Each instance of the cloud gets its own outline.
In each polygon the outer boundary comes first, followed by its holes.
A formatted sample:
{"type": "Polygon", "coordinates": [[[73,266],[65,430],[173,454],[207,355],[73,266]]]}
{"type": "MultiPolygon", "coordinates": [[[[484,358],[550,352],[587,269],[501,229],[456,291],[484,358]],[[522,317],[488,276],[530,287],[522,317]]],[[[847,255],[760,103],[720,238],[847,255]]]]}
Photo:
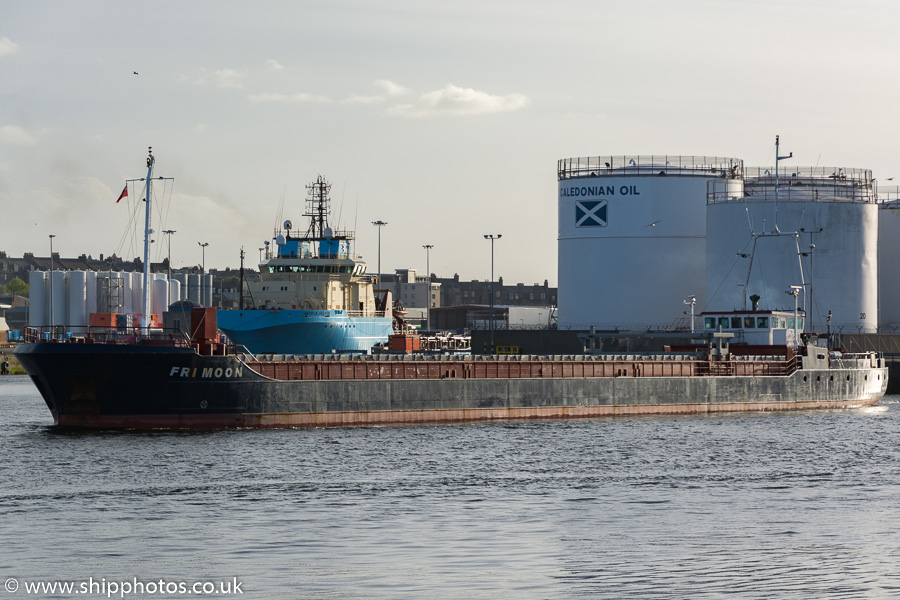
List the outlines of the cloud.
{"type": "Polygon", "coordinates": [[[209,124],[205,123],[200,123],[196,125],[195,125],[193,129],[195,133],[200,133],[204,132],[209,128],[209,124]]]}
{"type": "Polygon", "coordinates": [[[238,89],[243,88],[243,84],[241,80],[245,77],[245,72],[227,68],[205,73],[197,77],[192,78],[188,76],[182,75],[180,79],[183,81],[202,86],[211,86],[219,88],[225,88],[238,89]]]}
{"type": "Polygon", "coordinates": [[[402,95],[408,92],[408,90],[402,86],[391,81],[387,80],[375,80],[375,85],[382,88],[388,96],[393,96],[402,95]]]}
{"type": "Polygon", "coordinates": [[[388,110],[390,114],[415,118],[446,115],[455,116],[472,115],[503,112],[518,110],[526,106],[529,102],[529,97],[519,94],[511,94],[503,96],[499,96],[468,88],[463,88],[449,84],[442,89],[423,94],[417,103],[397,105],[388,110]]]}
{"type": "Polygon", "coordinates": [[[304,93],[287,94],[268,92],[248,96],[251,102],[272,102],[293,103],[316,102],[330,102],[331,100],[325,97],[304,93]]]}
{"type": "Polygon", "coordinates": [[[19,45],[13,42],[6,37],[2,37],[4,38],[0,38],[0,57],[8,56],[17,53],[19,49],[19,45]]]}
{"type": "Polygon", "coordinates": [[[37,136],[18,126],[7,125],[0,128],[0,142],[15,146],[36,146],[38,142],[37,136]]]}
{"type": "Polygon", "coordinates": [[[284,69],[284,66],[277,61],[273,59],[267,59],[265,65],[266,63],[266,69],[270,71],[280,71],[284,69]]]}
{"type": "Polygon", "coordinates": [[[407,89],[400,85],[388,80],[377,80],[373,84],[385,91],[381,94],[365,96],[353,95],[341,101],[345,103],[366,104],[371,104],[385,101],[390,97],[396,96],[408,93],[407,89]]]}

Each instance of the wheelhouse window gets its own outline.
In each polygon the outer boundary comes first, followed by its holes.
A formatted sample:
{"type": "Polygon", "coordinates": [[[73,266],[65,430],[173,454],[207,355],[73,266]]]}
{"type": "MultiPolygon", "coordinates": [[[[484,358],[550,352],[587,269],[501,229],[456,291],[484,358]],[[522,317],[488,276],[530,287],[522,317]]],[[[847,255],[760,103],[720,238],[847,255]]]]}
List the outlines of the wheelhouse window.
{"type": "Polygon", "coordinates": [[[745,316],[744,319],[743,328],[747,329],[754,328],[755,328],[755,321],[754,317],[750,316],[745,316]]]}
{"type": "Polygon", "coordinates": [[[767,317],[757,317],[757,328],[768,329],[769,325],[769,318],[767,317]]]}

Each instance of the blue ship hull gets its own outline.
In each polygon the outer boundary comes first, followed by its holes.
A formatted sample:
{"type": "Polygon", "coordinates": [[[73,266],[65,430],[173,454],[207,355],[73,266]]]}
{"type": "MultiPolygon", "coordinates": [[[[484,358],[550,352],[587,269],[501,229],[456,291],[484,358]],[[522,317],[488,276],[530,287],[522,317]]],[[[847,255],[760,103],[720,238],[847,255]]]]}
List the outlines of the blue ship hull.
{"type": "Polygon", "coordinates": [[[218,329],[227,335],[231,342],[244,346],[253,354],[324,354],[333,352],[362,352],[369,353],[374,345],[388,342],[388,336],[393,333],[391,317],[352,317],[342,310],[305,310],[283,309],[279,310],[217,310],[218,329]]]}

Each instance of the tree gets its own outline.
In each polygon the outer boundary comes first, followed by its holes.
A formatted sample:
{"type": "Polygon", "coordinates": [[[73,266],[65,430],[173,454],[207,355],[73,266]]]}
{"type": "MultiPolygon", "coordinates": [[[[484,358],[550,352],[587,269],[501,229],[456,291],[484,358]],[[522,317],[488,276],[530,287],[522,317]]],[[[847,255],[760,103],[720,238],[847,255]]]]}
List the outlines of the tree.
{"type": "Polygon", "coordinates": [[[6,287],[9,293],[25,296],[29,296],[29,285],[25,283],[22,279],[16,277],[6,283],[6,287]]]}

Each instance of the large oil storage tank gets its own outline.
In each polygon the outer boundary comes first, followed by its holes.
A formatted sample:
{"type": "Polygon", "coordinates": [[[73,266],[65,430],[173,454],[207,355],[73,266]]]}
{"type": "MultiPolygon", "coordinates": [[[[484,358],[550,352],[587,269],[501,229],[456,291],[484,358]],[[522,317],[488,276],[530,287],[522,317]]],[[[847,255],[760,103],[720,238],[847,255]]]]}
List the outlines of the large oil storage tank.
{"type": "Polygon", "coordinates": [[[878,215],[879,307],[879,331],[886,333],[895,333],[900,331],[900,270],[897,265],[897,261],[900,256],[900,189],[886,190],[882,188],[878,193],[880,201],[878,215]]]}
{"type": "Polygon", "coordinates": [[[797,302],[800,309],[807,309],[807,328],[819,331],[875,332],[878,322],[878,210],[871,171],[862,169],[807,167],[791,167],[780,173],[776,185],[775,168],[746,169],[743,194],[740,198],[712,187],[707,210],[707,308],[714,310],[741,310],[751,307],[750,297],[759,296],[759,309],[794,309],[794,297],[786,293],[794,286],[798,286],[797,302]]]}
{"type": "Polygon", "coordinates": [[[558,163],[558,226],[559,328],[586,329],[593,325],[603,329],[642,329],[648,327],[689,326],[684,301],[696,296],[698,313],[703,306],[706,280],[706,203],[708,182],[718,180],[735,195],[741,195],[743,163],[740,159],[696,156],[603,156],[562,159],[558,163]]]}

